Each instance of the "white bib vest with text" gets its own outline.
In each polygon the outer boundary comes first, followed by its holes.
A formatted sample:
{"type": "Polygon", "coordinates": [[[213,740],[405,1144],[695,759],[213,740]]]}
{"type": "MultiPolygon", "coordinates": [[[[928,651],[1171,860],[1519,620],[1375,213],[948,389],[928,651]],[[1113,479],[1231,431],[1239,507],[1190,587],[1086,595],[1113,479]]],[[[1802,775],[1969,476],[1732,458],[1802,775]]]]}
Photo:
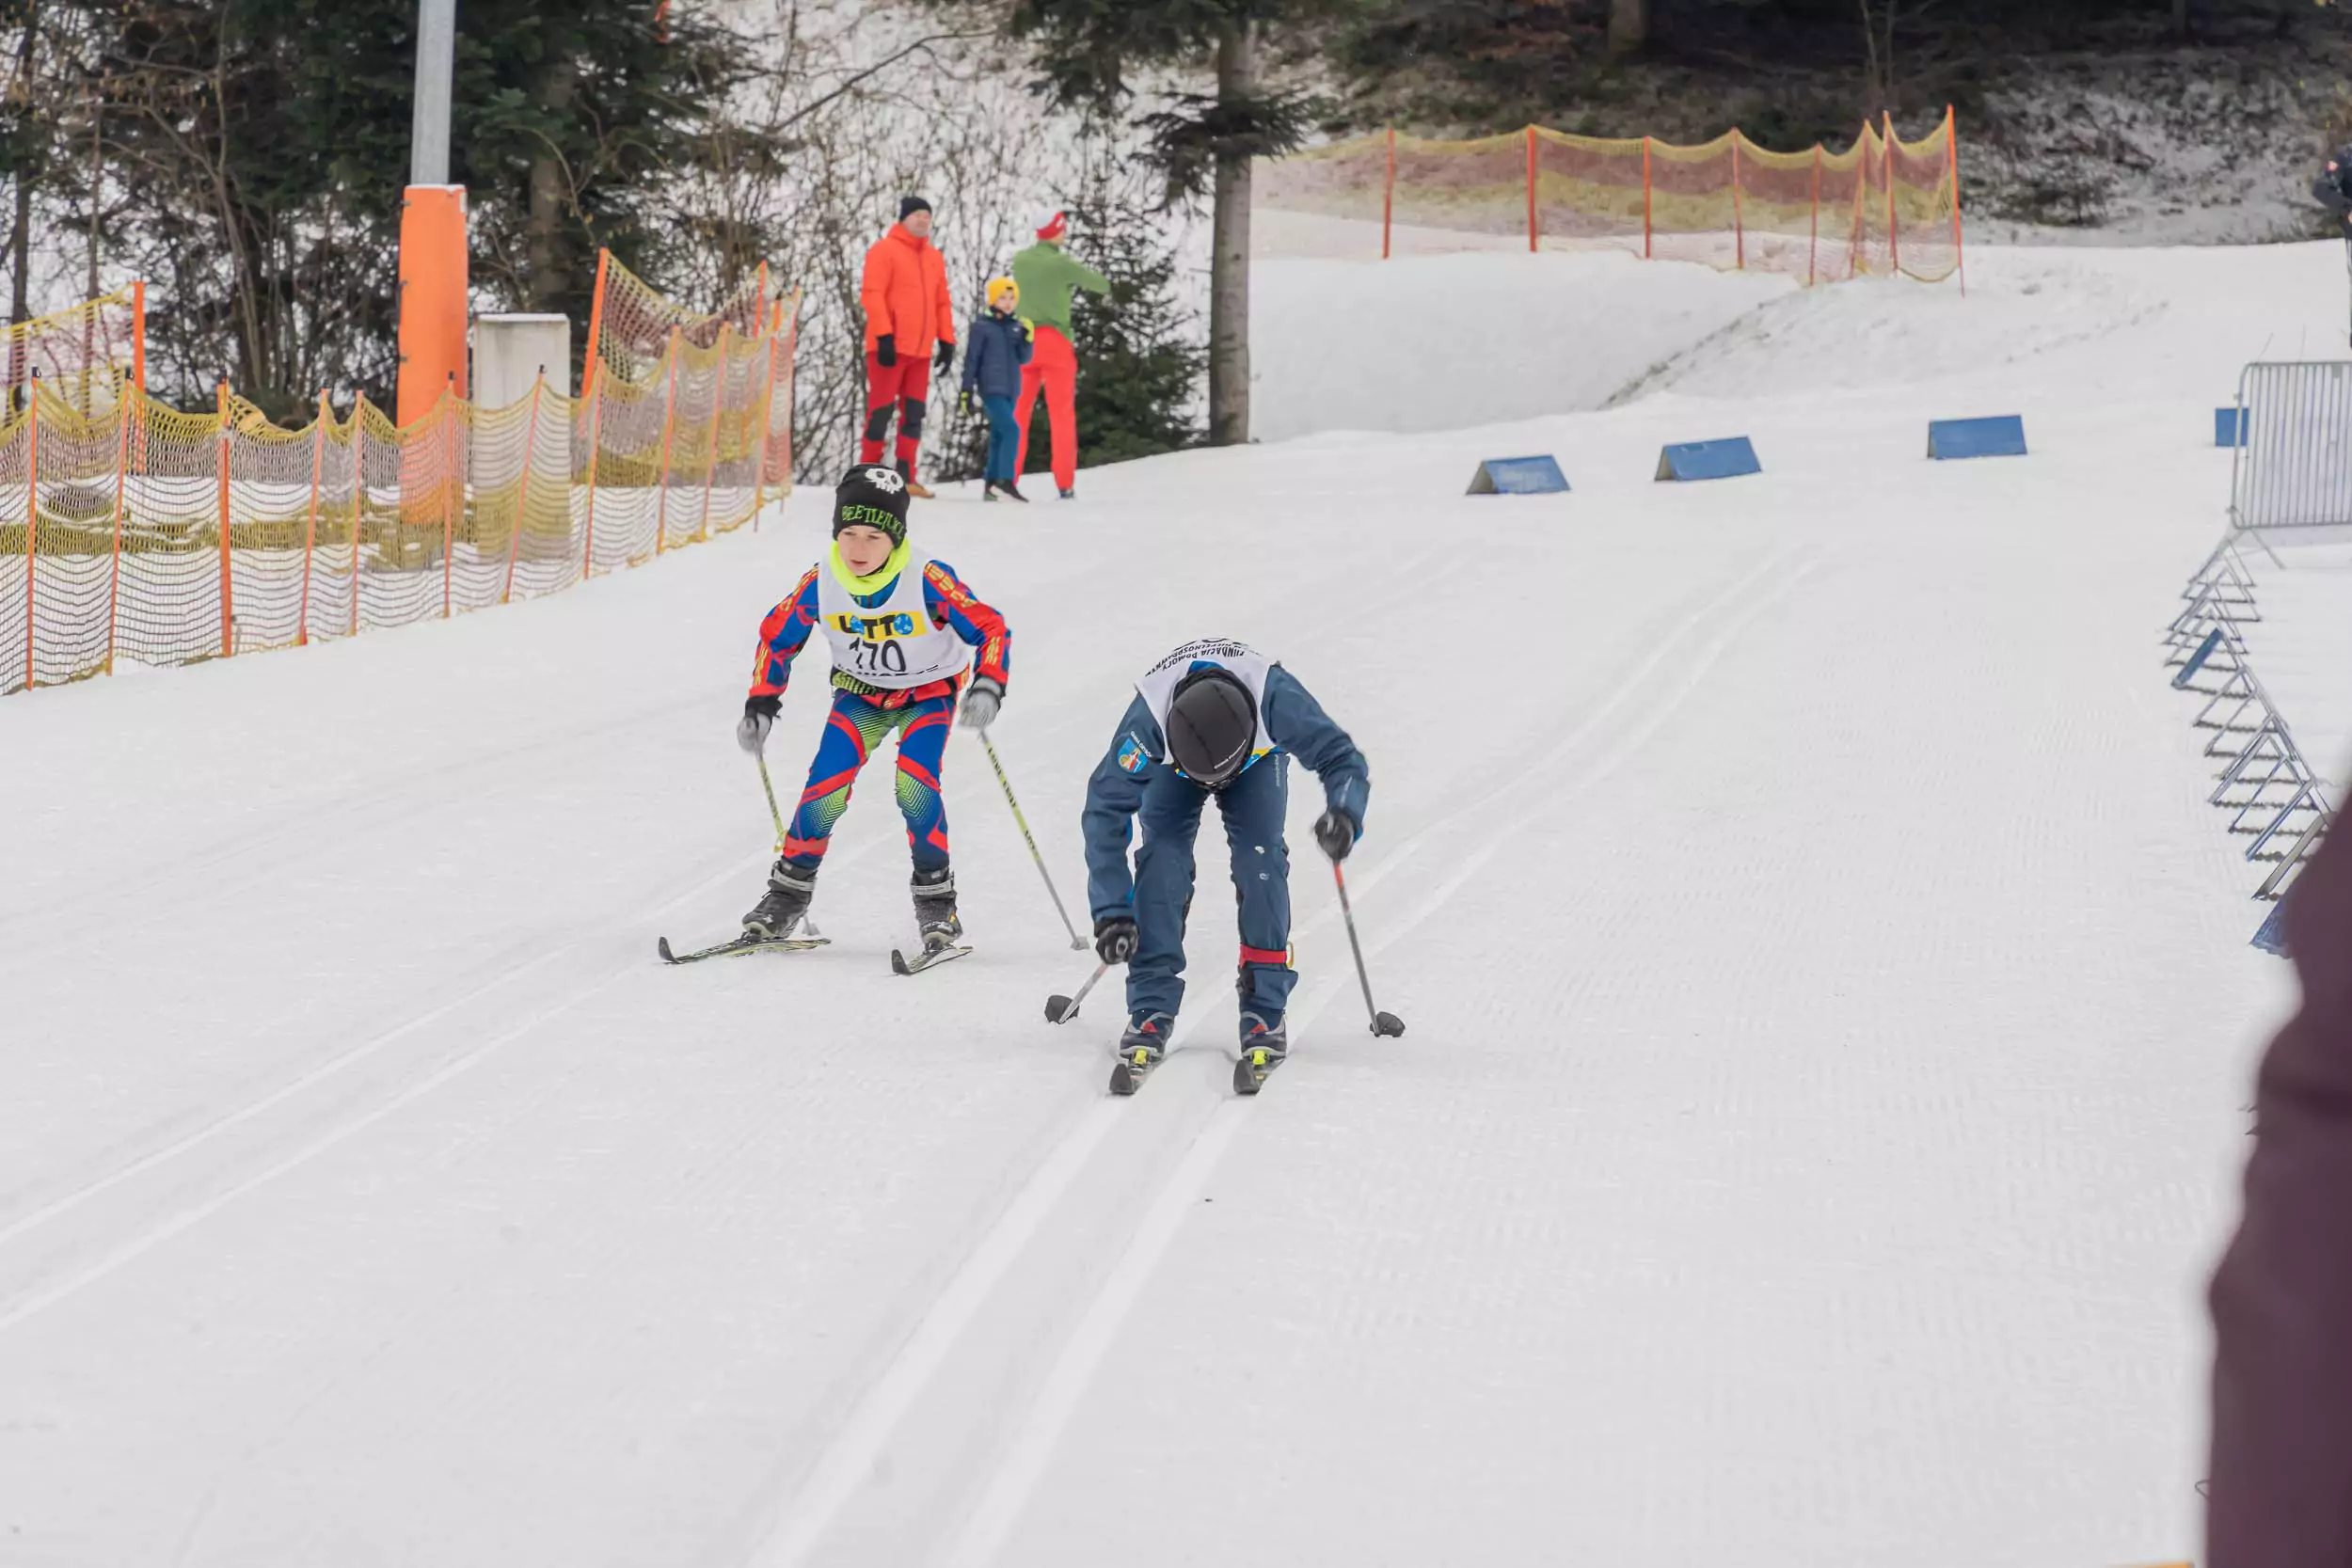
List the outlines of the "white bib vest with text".
{"type": "Polygon", "coordinates": [[[1273,663],[1245,644],[1230,639],[1202,639],[1183,645],[1159,661],[1136,684],[1136,689],[1165,740],[1169,709],[1178,685],[1199,664],[1220,666],[1241,681],[1250,693],[1257,715],[1257,733],[1252,749],[1252,762],[1274,750],[1276,744],[1264,727],[1265,685],[1273,663]]]}
{"type": "Polygon", "coordinates": [[[934,626],[925,601],[923,576],[930,558],[911,551],[887,601],[872,610],[859,606],[829,560],[818,573],[818,617],[830,643],[834,669],[859,681],[882,689],[906,689],[954,677],[969,667],[973,650],[952,629],[934,626]]]}

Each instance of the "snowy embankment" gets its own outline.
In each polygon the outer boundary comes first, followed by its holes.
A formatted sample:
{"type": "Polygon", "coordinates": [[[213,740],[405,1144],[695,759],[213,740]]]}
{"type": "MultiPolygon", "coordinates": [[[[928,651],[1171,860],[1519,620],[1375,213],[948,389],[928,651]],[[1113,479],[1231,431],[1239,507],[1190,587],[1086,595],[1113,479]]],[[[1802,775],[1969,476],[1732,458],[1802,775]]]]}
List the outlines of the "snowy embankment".
{"type": "MultiPolygon", "coordinates": [[[[1295,789],[1296,1051],[1259,1101],[1224,1093],[1232,1006],[1219,837],[1207,828],[1184,1047],[1135,1101],[1103,1097],[1115,993],[1056,1031],[1039,1004],[1082,978],[976,744],[951,742],[946,785],[975,958],[915,982],[891,978],[885,952],[909,933],[903,841],[884,778],[869,777],[823,872],[824,952],[669,972],[653,939],[723,935],[759,889],[767,810],[731,736],[752,626],[821,546],[824,497],[803,493],[766,526],[548,600],[334,645],[15,697],[0,706],[0,1477],[8,1562],[644,1564],[1750,1563],[1823,1568],[2150,1561],[2194,1547],[2203,1382],[2200,1277],[2227,1219],[2250,1055],[2285,992],[2281,967],[2246,947],[2254,911],[2155,637],[2218,529],[2228,457],[2204,444],[2241,360],[2341,321],[2341,257],[2319,249],[1971,257],[1971,292],[1872,284],[1797,294],[1696,269],[1566,257],[1266,269],[1259,326],[1264,424],[1314,436],[1089,472],[1076,506],[923,505],[920,536],[1014,620],[1017,676],[995,738],[1066,895],[1078,895],[1077,802],[1137,669],[1184,636],[1235,633],[1291,663],[1373,759],[1372,831],[1350,872],[1379,998],[1412,1032],[1372,1039],[1295,789]],[[2025,413],[2032,459],[1931,467],[1919,458],[1929,414],[2025,413]],[[1768,471],[1714,486],[1649,483],[1661,441],[1752,435],[1768,471]],[[1462,499],[1478,456],[1554,451],[1578,488],[1565,499],[1462,499]],[[1579,337],[1613,343],[1608,369],[1479,404],[1474,390],[1576,362],[1579,337]],[[1489,374],[1460,358],[1533,330],[1563,341],[1489,374]],[[1638,342],[1634,301],[1682,325],[1638,342]]],[[[788,792],[821,723],[822,679],[803,668],[771,752],[788,792]]]]}

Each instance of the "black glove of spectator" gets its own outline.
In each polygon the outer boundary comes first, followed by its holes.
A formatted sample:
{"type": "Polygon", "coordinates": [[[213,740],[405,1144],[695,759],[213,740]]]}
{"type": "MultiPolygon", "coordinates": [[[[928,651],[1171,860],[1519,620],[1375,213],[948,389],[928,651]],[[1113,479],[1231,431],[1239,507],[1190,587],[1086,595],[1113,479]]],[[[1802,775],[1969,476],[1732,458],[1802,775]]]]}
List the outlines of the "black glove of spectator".
{"type": "Polygon", "coordinates": [[[894,334],[882,334],[877,337],[875,355],[877,363],[883,368],[894,368],[898,360],[894,334]]]}
{"type": "Polygon", "coordinates": [[[935,349],[934,372],[943,377],[949,373],[955,358],[956,346],[952,341],[941,341],[935,349]]]}

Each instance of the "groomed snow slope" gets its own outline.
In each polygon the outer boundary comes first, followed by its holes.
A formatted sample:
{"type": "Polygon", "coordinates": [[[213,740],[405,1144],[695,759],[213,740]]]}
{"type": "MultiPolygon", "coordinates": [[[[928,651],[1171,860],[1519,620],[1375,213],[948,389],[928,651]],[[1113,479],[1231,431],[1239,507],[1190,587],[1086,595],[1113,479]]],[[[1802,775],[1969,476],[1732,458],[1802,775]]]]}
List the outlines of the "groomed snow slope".
{"type": "MultiPolygon", "coordinates": [[[[1211,827],[1182,1050],[1133,1102],[1103,1096],[1115,995],[1056,1031],[1039,1005],[1081,979],[976,744],[952,742],[946,782],[974,958],[910,982],[884,957],[908,932],[902,839],[881,780],[869,781],[824,871],[820,954],[665,971],[653,939],[721,936],[757,892],[769,825],[731,732],[752,626],[820,546],[823,497],[801,495],[778,522],[551,600],[339,645],[13,698],[0,720],[0,1561],[24,1565],[1556,1564],[1967,1568],[2148,1561],[2195,1547],[2203,1372],[2201,1277],[2228,1217],[2251,1053],[2285,998],[2282,967],[2250,950],[2247,871],[2217,819],[2154,636],[2217,530],[2227,457],[2203,444],[2241,359],[2341,319],[2341,262],[2321,250],[1973,257],[1970,293],[1865,286],[1745,304],[1739,278],[1659,267],[1712,327],[1622,407],[1467,432],[1319,437],[1089,472],[1079,506],[923,505],[921,536],[1014,619],[1017,680],[995,738],[1066,895],[1079,895],[1076,809],[1136,670],[1184,636],[1239,634],[1282,657],[1353,730],[1375,766],[1371,834],[1350,870],[1376,987],[1411,1033],[1370,1037],[1297,788],[1295,1055],[1256,1102],[1226,1096],[1230,936],[1211,827]],[[1926,416],[2019,410],[2036,448],[2026,462],[1923,464],[1926,416]],[[1661,440],[1751,434],[1768,472],[1715,486],[1648,483],[1661,440]],[[1566,499],[1460,499],[1479,455],[1556,451],[1578,488],[1566,499]]],[[[1499,295],[1394,263],[1393,310],[1455,310],[1463,342],[1488,329],[1499,295]]],[[[804,667],[771,752],[795,789],[824,696],[804,667]]],[[[1391,372],[1389,405],[1441,427],[1444,386],[1391,372]]],[[[1382,372],[1331,355],[1334,384],[1382,372]]]]}

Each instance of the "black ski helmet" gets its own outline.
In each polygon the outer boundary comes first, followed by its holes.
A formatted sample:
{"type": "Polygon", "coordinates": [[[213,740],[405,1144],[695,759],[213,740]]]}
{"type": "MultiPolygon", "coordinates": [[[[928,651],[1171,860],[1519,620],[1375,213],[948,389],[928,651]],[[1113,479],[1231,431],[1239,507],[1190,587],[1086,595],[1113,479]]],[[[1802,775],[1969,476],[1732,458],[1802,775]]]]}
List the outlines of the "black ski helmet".
{"type": "Polygon", "coordinates": [[[1209,788],[1221,788],[1240,773],[1250,759],[1258,730],[1257,705],[1247,685],[1227,669],[1212,664],[1194,669],[1180,681],[1172,693],[1165,727],[1171,760],[1184,775],[1209,788]]]}

